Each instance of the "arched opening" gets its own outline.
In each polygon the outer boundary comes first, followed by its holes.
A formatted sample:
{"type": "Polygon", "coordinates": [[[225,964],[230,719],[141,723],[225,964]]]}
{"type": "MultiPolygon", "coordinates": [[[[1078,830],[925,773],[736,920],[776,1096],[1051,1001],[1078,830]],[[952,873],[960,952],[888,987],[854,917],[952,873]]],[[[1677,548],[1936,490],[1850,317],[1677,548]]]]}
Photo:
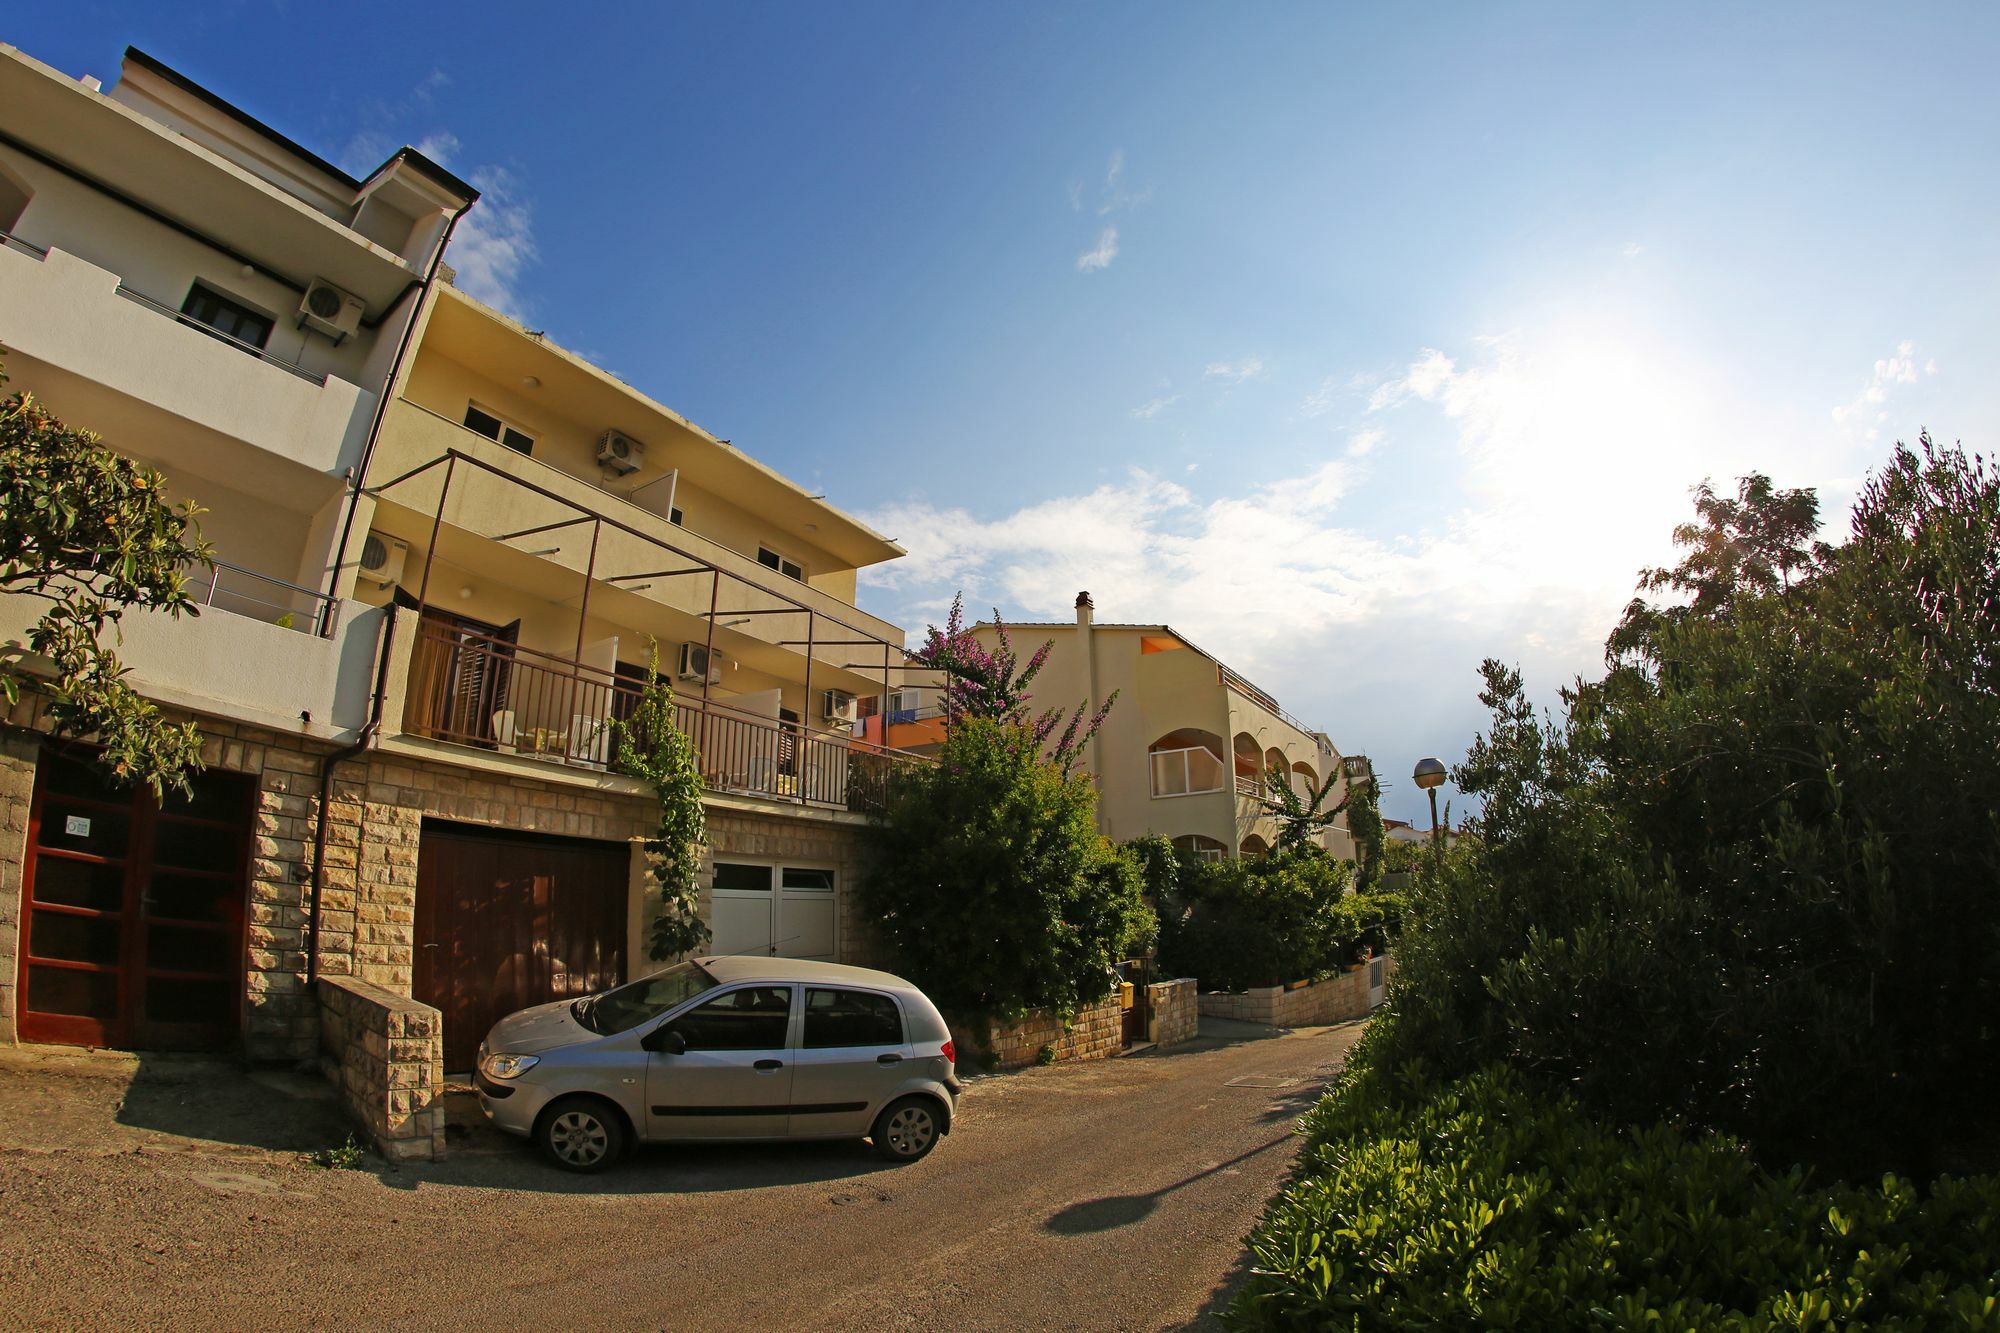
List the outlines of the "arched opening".
{"type": "Polygon", "coordinates": [[[1269,845],[1261,835],[1253,833],[1243,839],[1239,848],[1240,855],[1245,858],[1254,859],[1261,859],[1269,854],[1269,845]]]}
{"type": "Polygon", "coordinates": [[[1182,728],[1165,734],[1149,746],[1151,793],[1155,798],[1221,791],[1225,788],[1226,766],[1223,757],[1224,746],[1220,735],[1194,728],[1182,728]]]}
{"type": "Polygon", "coordinates": [[[25,184],[4,168],[0,166],[0,232],[14,233],[33,193],[25,184]]]}
{"type": "Polygon", "coordinates": [[[1239,794],[1258,796],[1262,790],[1261,773],[1263,758],[1261,749],[1254,737],[1246,733],[1237,733],[1233,743],[1233,763],[1236,788],[1239,794]]]}
{"type": "MultiPolygon", "coordinates": [[[[1267,774],[1274,773],[1289,782],[1290,764],[1282,750],[1273,747],[1266,750],[1263,756],[1260,783],[1267,774]]],[[[1260,795],[1269,795],[1269,786],[1265,781],[1260,795]]]]}
{"type": "Polygon", "coordinates": [[[1172,838],[1172,845],[1177,849],[1205,861],[1221,861],[1227,858],[1228,850],[1226,844],[1216,839],[1200,834],[1188,834],[1172,838]]]}
{"type": "Polygon", "coordinates": [[[1319,787],[1319,778],[1313,767],[1305,762],[1297,762],[1292,765],[1292,786],[1302,800],[1309,803],[1319,787]]]}

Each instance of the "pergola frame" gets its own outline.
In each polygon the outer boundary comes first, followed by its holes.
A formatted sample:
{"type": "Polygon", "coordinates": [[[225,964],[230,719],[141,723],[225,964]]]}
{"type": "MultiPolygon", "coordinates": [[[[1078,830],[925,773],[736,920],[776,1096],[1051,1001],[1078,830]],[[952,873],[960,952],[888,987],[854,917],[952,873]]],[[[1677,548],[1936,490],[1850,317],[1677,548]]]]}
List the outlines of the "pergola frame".
{"type": "MultiPolygon", "coordinates": [[[[606,576],[603,581],[613,583],[709,574],[711,584],[705,644],[706,659],[712,662],[716,621],[727,616],[806,615],[806,639],[771,641],[775,647],[805,647],[805,708],[801,726],[811,726],[814,649],[819,646],[883,647],[881,667],[885,709],[894,671],[930,669],[892,657],[909,655],[902,645],[703,558],[699,555],[455,448],[382,483],[363,489],[374,498],[443,466],[444,476],[437,498],[417,599],[419,617],[428,605],[428,589],[447,502],[459,466],[475,469],[575,512],[577,516],[508,533],[489,540],[505,541],[590,523],[592,534],[579,609],[575,658],[581,660],[591,586],[595,582],[598,539],[607,527],[692,563],[684,567],[643,573],[606,576]],[[787,605],[724,610],[720,606],[724,579],[787,605]],[[862,637],[830,640],[818,638],[821,621],[862,637]]],[[[843,671],[876,670],[873,663],[828,663],[843,671]]],[[[702,699],[709,701],[709,683],[706,670],[702,677],[702,699]]]]}

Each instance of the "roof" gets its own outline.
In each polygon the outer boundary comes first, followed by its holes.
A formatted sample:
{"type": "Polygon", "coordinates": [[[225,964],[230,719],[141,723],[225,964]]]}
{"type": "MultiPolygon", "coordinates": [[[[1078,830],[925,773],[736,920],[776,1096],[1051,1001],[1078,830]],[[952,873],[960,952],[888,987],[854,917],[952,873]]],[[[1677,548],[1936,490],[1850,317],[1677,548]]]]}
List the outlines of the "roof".
{"type": "Polygon", "coordinates": [[[911,982],[889,973],[867,968],[809,960],[752,955],[697,957],[695,962],[723,985],[748,980],[765,980],[859,984],[888,989],[919,990],[911,982]]]}
{"type": "MultiPolygon", "coordinates": [[[[213,92],[205,86],[133,45],[126,48],[125,59],[151,72],[347,187],[358,192],[364,182],[213,92]]],[[[471,202],[480,196],[475,188],[413,148],[403,147],[368,175],[371,180],[400,161],[405,162],[435,183],[471,202]]]]}

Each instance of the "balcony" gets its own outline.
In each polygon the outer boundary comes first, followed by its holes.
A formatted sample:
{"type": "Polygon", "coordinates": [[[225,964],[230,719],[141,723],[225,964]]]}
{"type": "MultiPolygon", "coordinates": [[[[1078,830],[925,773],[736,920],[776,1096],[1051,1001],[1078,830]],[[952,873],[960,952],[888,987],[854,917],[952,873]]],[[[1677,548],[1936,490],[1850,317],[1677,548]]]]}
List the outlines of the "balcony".
{"type": "Polygon", "coordinates": [[[46,397],[65,417],[117,438],[144,439],[148,454],[187,471],[235,470],[235,463],[215,457],[224,441],[235,441],[304,466],[321,475],[335,473],[366,431],[374,396],[343,380],[316,375],[189,323],[177,310],[127,284],[118,276],[54,247],[44,252],[10,237],[0,248],[0,321],[16,379],[46,397]]]}
{"type": "MultiPolygon", "coordinates": [[[[613,770],[617,723],[630,724],[637,714],[644,684],[638,679],[425,617],[419,619],[408,674],[402,727],[410,735],[599,774],[613,770]]],[[[857,742],[842,732],[827,733],[713,700],[676,698],[674,726],[693,741],[702,778],[711,791],[825,809],[863,811],[881,808],[891,774],[901,765],[925,760],[857,742]]]]}

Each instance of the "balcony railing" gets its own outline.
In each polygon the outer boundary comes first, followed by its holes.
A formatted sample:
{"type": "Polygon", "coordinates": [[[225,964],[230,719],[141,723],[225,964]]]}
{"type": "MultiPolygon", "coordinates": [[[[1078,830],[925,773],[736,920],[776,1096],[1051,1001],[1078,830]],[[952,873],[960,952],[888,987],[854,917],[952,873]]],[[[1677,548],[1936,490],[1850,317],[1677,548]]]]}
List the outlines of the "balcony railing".
{"type": "Polygon", "coordinates": [[[215,561],[203,588],[197,575],[189,592],[203,605],[305,633],[320,633],[325,626],[333,599],[327,595],[290,582],[221,561],[215,561]]]}
{"type": "MultiPolygon", "coordinates": [[[[404,729],[419,736],[601,772],[610,770],[615,757],[617,724],[635,725],[644,682],[426,618],[421,624],[413,654],[404,729]]],[[[849,811],[879,809],[896,765],[925,761],[909,754],[856,744],[845,734],[827,735],[711,701],[676,699],[674,726],[692,740],[704,782],[711,790],[849,811]]]]}
{"type": "Polygon", "coordinates": [[[306,370],[294,362],[285,360],[257,345],[232,336],[208,324],[149,297],[121,283],[116,289],[118,295],[154,312],[220,341],[313,384],[324,386],[327,377],[306,370]]]}

